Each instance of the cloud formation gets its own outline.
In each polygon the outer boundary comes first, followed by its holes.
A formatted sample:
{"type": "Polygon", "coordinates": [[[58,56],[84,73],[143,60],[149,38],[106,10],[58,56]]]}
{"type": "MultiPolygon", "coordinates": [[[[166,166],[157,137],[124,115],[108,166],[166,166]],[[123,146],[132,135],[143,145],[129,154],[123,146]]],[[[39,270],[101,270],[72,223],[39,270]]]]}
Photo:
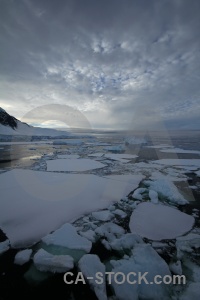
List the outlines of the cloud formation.
{"type": "Polygon", "coordinates": [[[135,129],[157,128],[160,123],[168,128],[183,129],[200,129],[200,91],[199,87],[200,75],[200,40],[199,36],[200,20],[200,2],[196,0],[153,1],[137,0],[100,0],[56,0],[24,0],[20,1],[8,0],[1,0],[0,5],[0,81],[1,85],[0,96],[0,105],[10,113],[19,118],[32,109],[40,105],[53,104],[64,104],[69,105],[81,111],[88,119],[93,127],[108,128],[135,129]]]}

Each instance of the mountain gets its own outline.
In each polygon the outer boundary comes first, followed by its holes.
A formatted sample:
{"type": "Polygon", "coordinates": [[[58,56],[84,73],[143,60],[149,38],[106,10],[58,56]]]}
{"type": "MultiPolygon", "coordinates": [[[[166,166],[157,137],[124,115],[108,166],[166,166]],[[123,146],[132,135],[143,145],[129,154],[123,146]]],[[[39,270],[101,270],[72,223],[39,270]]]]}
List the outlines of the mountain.
{"type": "Polygon", "coordinates": [[[34,127],[20,121],[14,117],[8,114],[5,110],[0,107],[0,135],[13,135],[34,136],[68,136],[69,134],[68,132],[64,131],[60,131],[53,129],[34,127]]]}

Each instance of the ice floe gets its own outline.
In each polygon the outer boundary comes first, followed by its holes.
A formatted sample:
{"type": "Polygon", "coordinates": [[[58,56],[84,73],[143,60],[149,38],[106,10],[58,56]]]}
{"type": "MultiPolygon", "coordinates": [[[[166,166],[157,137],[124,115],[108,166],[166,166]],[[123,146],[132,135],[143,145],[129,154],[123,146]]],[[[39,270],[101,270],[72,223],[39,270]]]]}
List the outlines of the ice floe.
{"type": "Polygon", "coordinates": [[[194,224],[194,220],[193,216],[183,213],[178,210],[168,206],[160,204],[155,204],[148,202],[144,202],[139,204],[133,212],[131,216],[129,225],[131,232],[147,238],[152,240],[159,241],[165,239],[173,239],[186,233],[191,230],[194,224]]]}
{"type": "Polygon", "coordinates": [[[32,249],[24,249],[26,250],[19,251],[16,255],[14,261],[14,263],[18,265],[22,265],[28,262],[29,261],[32,254],[32,249]]]}
{"type": "Polygon", "coordinates": [[[190,283],[186,289],[179,298],[179,300],[199,300],[200,298],[200,283],[195,282],[195,283],[193,282],[191,283],[190,283]]]}
{"type": "Polygon", "coordinates": [[[182,196],[173,182],[168,179],[163,177],[163,178],[151,181],[152,180],[146,180],[144,183],[148,186],[153,190],[157,192],[160,195],[167,198],[169,201],[178,204],[183,205],[188,203],[188,201],[182,196]]]}
{"type": "Polygon", "coordinates": [[[77,159],[81,156],[74,154],[64,154],[62,155],[58,155],[58,158],[61,159],[77,159]]]}
{"type": "Polygon", "coordinates": [[[66,174],[25,170],[16,169],[11,171],[0,174],[0,192],[1,196],[0,207],[0,226],[10,240],[12,247],[22,247],[29,246],[38,241],[48,233],[58,228],[65,223],[77,219],[84,214],[106,208],[115,201],[118,201],[126,196],[137,187],[143,177],[139,175],[116,175],[105,177],[100,177],[90,174],[66,174]]]}
{"type": "Polygon", "coordinates": [[[196,249],[200,248],[200,235],[194,233],[190,233],[184,236],[178,237],[176,239],[177,257],[181,258],[183,254],[183,252],[186,252],[191,253],[196,249]]]}
{"type": "Polygon", "coordinates": [[[72,249],[84,250],[86,252],[90,252],[91,246],[92,248],[92,243],[87,239],[79,235],[76,230],[75,227],[70,224],[64,224],[62,227],[53,232],[54,233],[49,234],[43,238],[42,239],[43,242],[48,245],[53,245],[65,247],[72,249]]]}
{"type": "Polygon", "coordinates": [[[184,153],[189,154],[199,154],[200,156],[200,151],[190,150],[186,150],[178,148],[174,148],[172,149],[164,149],[160,150],[161,152],[168,153],[175,153],[186,154],[184,153]]]}
{"type": "Polygon", "coordinates": [[[104,264],[102,264],[98,256],[93,254],[85,254],[80,260],[78,264],[78,266],[80,270],[84,276],[87,281],[88,281],[91,288],[95,293],[98,299],[101,300],[107,300],[106,289],[105,272],[105,268],[104,264]],[[102,276],[101,278],[102,280],[101,284],[98,284],[95,280],[97,272],[101,272],[102,276]]]}
{"type": "Polygon", "coordinates": [[[105,150],[113,152],[124,152],[125,151],[125,147],[123,143],[122,145],[116,145],[104,147],[104,151],[105,150]]]}
{"type": "Polygon", "coordinates": [[[8,239],[3,242],[0,242],[0,255],[7,251],[7,249],[8,251],[10,246],[10,242],[8,239]]]}
{"type": "Polygon", "coordinates": [[[129,137],[125,138],[125,144],[130,145],[147,144],[146,143],[148,142],[143,138],[132,137],[129,137]]]}
{"type": "Polygon", "coordinates": [[[191,166],[200,167],[200,159],[161,159],[159,160],[150,161],[152,162],[150,163],[163,165],[176,166],[191,166]]]}
{"type": "Polygon", "coordinates": [[[36,267],[39,271],[46,272],[58,273],[62,273],[66,272],[74,267],[74,264],[73,259],[71,256],[67,255],[53,255],[49,253],[43,249],[40,249],[34,256],[33,260],[36,267]]]}
{"type": "Polygon", "coordinates": [[[158,193],[157,192],[153,190],[149,190],[149,197],[152,203],[157,204],[159,200],[158,199],[158,193]]]}
{"type": "Polygon", "coordinates": [[[159,274],[162,278],[167,275],[171,275],[168,265],[166,263],[157,253],[150,245],[146,244],[137,243],[134,247],[132,251],[132,256],[128,260],[124,259],[116,261],[110,261],[113,267],[112,271],[116,274],[118,273],[117,280],[112,280],[111,282],[116,296],[118,300],[147,299],[152,299],[156,300],[165,299],[169,299],[170,295],[170,286],[163,283],[159,284],[159,285],[154,283],[154,277],[159,274]],[[121,284],[117,283],[117,281],[121,283],[123,279],[122,274],[126,275],[129,273],[133,274],[129,278],[130,281],[136,280],[136,284],[131,284],[126,280],[121,284]],[[152,284],[146,284],[146,282],[142,280],[140,284],[138,284],[138,276],[134,276],[134,274],[139,274],[143,274],[148,271],[145,277],[148,283],[152,282],[152,284]]]}
{"type": "Polygon", "coordinates": [[[99,162],[89,159],[59,159],[55,160],[51,160],[47,161],[47,171],[86,171],[101,168],[105,167],[105,165],[99,162]]]}
{"type": "Polygon", "coordinates": [[[92,215],[96,220],[103,221],[109,221],[113,218],[113,214],[108,210],[102,210],[104,211],[93,212],[92,215]]]}
{"type": "Polygon", "coordinates": [[[69,139],[65,140],[55,140],[53,141],[53,145],[82,145],[83,143],[83,141],[78,139],[69,139]]]}

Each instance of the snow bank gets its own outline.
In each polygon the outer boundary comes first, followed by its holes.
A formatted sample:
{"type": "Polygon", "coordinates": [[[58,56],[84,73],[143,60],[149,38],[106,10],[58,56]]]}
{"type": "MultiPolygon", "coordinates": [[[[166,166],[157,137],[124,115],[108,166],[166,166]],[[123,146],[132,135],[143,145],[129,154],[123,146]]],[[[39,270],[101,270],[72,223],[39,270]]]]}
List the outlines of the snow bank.
{"type": "Polygon", "coordinates": [[[64,159],[48,160],[47,163],[47,171],[86,171],[101,168],[105,167],[105,165],[99,162],[93,160],[87,159],[77,159],[73,158],[75,159],[64,159]]]}
{"type": "Polygon", "coordinates": [[[42,249],[40,249],[34,256],[33,260],[36,267],[39,271],[46,272],[59,273],[63,273],[68,271],[74,267],[73,259],[71,256],[67,255],[53,255],[42,249]]]}
{"type": "Polygon", "coordinates": [[[195,220],[194,217],[181,212],[178,210],[171,207],[160,204],[155,204],[148,202],[140,203],[133,212],[131,216],[129,225],[131,232],[147,238],[152,240],[159,241],[165,239],[173,239],[186,233],[192,229],[195,220]]]}

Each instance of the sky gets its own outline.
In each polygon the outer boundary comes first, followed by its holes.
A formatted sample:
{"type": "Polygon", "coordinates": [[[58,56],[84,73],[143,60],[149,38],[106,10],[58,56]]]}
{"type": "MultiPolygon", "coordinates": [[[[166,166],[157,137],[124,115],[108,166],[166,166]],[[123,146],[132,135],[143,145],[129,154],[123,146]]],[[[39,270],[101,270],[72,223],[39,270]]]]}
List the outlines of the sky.
{"type": "MultiPolygon", "coordinates": [[[[65,105],[80,112],[88,121],[92,128],[117,129],[159,129],[163,128],[172,129],[200,129],[200,0],[194,0],[65,0],[0,0],[0,106],[12,115],[23,120],[24,116],[41,106],[52,109],[52,105],[65,105]]],[[[51,124],[55,127],[60,125],[59,120],[45,120],[46,124],[51,124]]],[[[44,125],[40,119],[34,120],[34,125],[44,125]]]]}

